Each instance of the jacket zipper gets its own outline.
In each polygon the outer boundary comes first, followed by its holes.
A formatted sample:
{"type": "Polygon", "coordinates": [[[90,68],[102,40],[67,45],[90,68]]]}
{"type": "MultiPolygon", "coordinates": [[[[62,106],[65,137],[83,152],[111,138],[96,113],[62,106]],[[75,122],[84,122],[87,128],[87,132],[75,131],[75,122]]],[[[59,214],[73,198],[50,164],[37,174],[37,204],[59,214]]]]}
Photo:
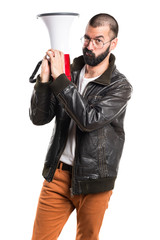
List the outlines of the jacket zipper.
{"type": "MultiPolygon", "coordinates": [[[[73,188],[74,184],[74,170],[75,160],[77,153],[78,142],[77,135],[77,127],[76,125],[75,138],[76,142],[75,147],[75,155],[72,168],[72,178],[70,192],[71,198],[75,197],[74,196],[73,188]]],[[[84,97],[87,91],[87,86],[88,88],[89,83],[88,83],[85,88],[82,94],[83,98],[84,97]]]]}

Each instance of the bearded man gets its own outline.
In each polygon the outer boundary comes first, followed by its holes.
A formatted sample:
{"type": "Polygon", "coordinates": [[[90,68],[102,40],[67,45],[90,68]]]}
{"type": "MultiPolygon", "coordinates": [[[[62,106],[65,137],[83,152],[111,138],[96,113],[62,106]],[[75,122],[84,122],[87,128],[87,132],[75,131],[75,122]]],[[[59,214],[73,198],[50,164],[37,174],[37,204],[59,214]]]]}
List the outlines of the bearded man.
{"type": "Polygon", "coordinates": [[[108,14],[103,13],[93,16],[87,25],[85,33],[81,40],[83,44],[83,56],[74,59],[71,68],[72,79],[70,82],[64,72],[64,54],[60,51],[51,49],[46,52],[50,58],[50,62],[44,57],[41,69],[41,73],[37,79],[31,101],[30,114],[31,121],[37,125],[47,124],[55,118],[54,130],[50,142],[43,169],[43,175],[45,179],[43,184],[40,196],[33,231],[32,240],[57,240],[68,218],[75,208],[77,212],[77,229],[76,240],[98,240],[100,230],[105,212],[112,193],[118,172],[119,164],[123,148],[125,136],[123,125],[127,104],[131,96],[132,87],[124,75],[118,71],[115,65],[115,56],[110,52],[116,48],[118,40],[118,24],[114,17],[108,14]]]}

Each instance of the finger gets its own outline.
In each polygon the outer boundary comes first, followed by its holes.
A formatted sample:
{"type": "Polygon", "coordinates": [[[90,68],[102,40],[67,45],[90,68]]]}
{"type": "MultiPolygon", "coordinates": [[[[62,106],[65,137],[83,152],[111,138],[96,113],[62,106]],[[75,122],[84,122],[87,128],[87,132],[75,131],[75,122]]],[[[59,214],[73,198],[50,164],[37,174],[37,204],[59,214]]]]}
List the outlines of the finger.
{"type": "Polygon", "coordinates": [[[46,52],[53,55],[54,58],[55,55],[57,51],[58,53],[58,50],[50,49],[46,52]]]}
{"type": "Polygon", "coordinates": [[[53,57],[58,58],[59,58],[60,54],[60,51],[58,50],[53,50],[52,48],[53,57]]]}
{"type": "Polygon", "coordinates": [[[45,53],[51,58],[52,58],[56,55],[55,54],[53,51],[49,50],[45,53]]]}
{"type": "Polygon", "coordinates": [[[59,61],[63,64],[64,64],[64,53],[58,50],[56,50],[54,51],[55,59],[57,59],[59,61]]]}
{"type": "Polygon", "coordinates": [[[46,54],[46,59],[48,55],[50,58],[54,56],[53,55],[51,51],[47,51],[46,54]]]}
{"type": "Polygon", "coordinates": [[[61,51],[57,50],[55,50],[55,53],[61,57],[65,56],[63,55],[65,54],[61,51]]]}
{"type": "Polygon", "coordinates": [[[50,51],[54,53],[54,51],[56,50],[52,49],[47,50],[50,51]]]}
{"type": "Polygon", "coordinates": [[[46,65],[46,63],[47,59],[46,61],[45,56],[42,61],[42,64],[41,66],[43,69],[46,65]]]}
{"type": "Polygon", "coordinates": [[[53,55],[54,57],[55,55],[58,56],[61,55],[59,56],[63,55],[63,52],[59,50],[55,49],[50,49],[47,51],[50,51],[53,55]]]}
{"type": "Polygon", "coordinates": [[[43,58],[42,64],[47,62],[47,59],[46,54],[43,58]]]}

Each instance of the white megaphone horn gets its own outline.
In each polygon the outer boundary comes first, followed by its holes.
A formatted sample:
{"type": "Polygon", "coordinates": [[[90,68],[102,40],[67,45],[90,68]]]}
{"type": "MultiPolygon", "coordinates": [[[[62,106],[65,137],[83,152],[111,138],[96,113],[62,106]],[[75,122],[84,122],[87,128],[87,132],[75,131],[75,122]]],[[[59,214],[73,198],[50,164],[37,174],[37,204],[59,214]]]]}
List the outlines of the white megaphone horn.
{"type": "MultiPolygon", "coordinates": [[[[72,24],[74,21],[79,15],[78,13],[60,12],[56,13],[49,13],[41,14],[37,15],[37,18],[41,18],[45,24],[48,30],[50,38],[51,48],[54,49],[62,51],[64,53],[65,67],[64,65],[65,71],[65,73],[69,80],[71,80],[70,67],[70,48],[69,39],[72,24]]],[[[34,71],[29,80],[32,83],[36,81],[34,78],[42,62],[41,60],[37,65],[34,71]]]]}

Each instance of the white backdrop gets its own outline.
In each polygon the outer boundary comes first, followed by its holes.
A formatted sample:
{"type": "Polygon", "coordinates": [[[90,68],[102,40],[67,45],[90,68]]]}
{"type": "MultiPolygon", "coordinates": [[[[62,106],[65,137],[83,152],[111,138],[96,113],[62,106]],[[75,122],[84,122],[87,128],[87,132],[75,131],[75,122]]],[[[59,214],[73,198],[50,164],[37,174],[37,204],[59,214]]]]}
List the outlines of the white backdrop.
{"type": "MultiPolygon", "coordinates": [[[[160,164],[159,143],[160,130],[159,97],[160,80],[159,73],[159,56],[160,52],[159,41],[159,27],[160,21],[158,0],[147,1],[143,0],[136,0],[132,1],[124,0],[105,1],[101,0],[97,1],[89,0],[85,1],[65,0],[54,1],[46,0],[22,1],[18,0],[10,1],[6,0],[1,7],[0,20],[1,25],[0,50],[1,83],[0,106],[1,115],[0,120],[0,138],[1,142],[0,161],[1,168],[0,179],[0,239],[7,240],[13,239],[20,240],[27,240],[31,239],[33,224],[39,195],[43,179],[41,175],[44,160],[52,130],[53,123],[41,127],[35,126],[30,122],[28,112],[33,85],[28,80],[35,66],[50,46],[47,30],[41,21],[36,19],[36,15],[41,13],[63,11],[80,13],[79,23],[77,23],[76,39],[72,46],[71,59],[82,53],[79,39],[84,33],[85,26],[90,18],[95,14],[102,12],[106,12],[114,16],[118,20],[120,27],[118,48],[113,52],[116,56],[116,64],[118,69],[127,76],[134,89],[132,98],[129,102],[125,121],[126,141],[114,192],[110,202],[109,208],[106,212],[100,235],[100,240],[115,240],[119,239],[128,240],[160,240],[160,235],[159,231],[160,201],[159,184],[160,180],[159,171],[160,164]]],[[[65,226],[59,239],[75,239],[76,217],[75,211],[65,226]]]]}

